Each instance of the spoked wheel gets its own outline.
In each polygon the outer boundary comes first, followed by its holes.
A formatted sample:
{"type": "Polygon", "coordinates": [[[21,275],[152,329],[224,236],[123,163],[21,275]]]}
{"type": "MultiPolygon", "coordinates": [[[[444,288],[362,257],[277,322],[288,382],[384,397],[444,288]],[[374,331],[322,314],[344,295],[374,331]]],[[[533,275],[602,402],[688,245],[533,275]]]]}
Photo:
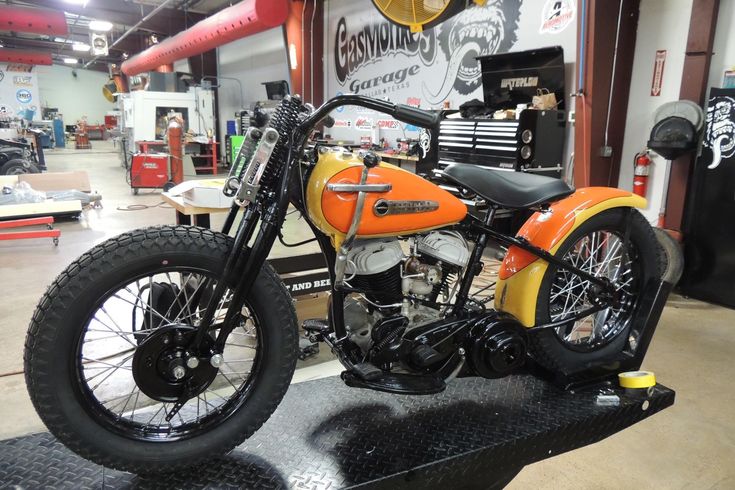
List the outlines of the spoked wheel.
{"type": "Polygon", "coordinates": [[[174,470],[223,454],[252,434],[273,412],[286,391],[295,366],[298,341],[295,314],[287,291],[273,270],[264,264],[248,299],[236,309],[241,313],[233,325],[223,325],[224,315],[231,302],[233,284],[228,284],[226,293],[215,309],[213,328],[205,337],[202,350],[193,353],[190,345],[213,288],[220,279],[233,240],[223,235],[194,227],[158,227],[128,233],[102,243],[70,265],[48,290],[34,314],[26,341],[25,365],[26,381],[34,406],[51,432],[73,451],[99,464],[139,473],[174,470]],[[224,341],[222,352],[214,348],[217,337],[224,341]]]}
{"type": "MultiPolygon", "coordinates": [[[[661,276],[661,250],[650,226],[640,213],[633,210],[625,241],[629,213],[622,209],[613,209],[599,214],[582,224],[558,249],[556,255],[588,273],[608,280],[614,286],[616,299],[615,304],[554,329],[538,331],[531,340],[532,351],[537,362],[552,370],[573,371],[617,354],[625,347],[630,328],[638,312],[638,298],[648,281],[661,276]]],[[[540,288],[537,306],[537,324],[574,317],[595,306],[603,293],[600,288],[576,274],[551,265],[547,269],[540,288]]]]}
{"type": "MultiPolygon", "coordinates": [[[[200,357],[186,348],[196,335],[196,325],[204,312],[204,306],[218,280],[208,272],[191,268],[186,269],[163,266],[158,270],[125,283],[108,294],[93,313],[80,338],[77,371],[83,393],[94,415],[101,424],[128,437],[143,440],[157,440],[164,437],[168,440],[192,437],[227,418],[245,401],[249,387],[259,366],[259,332],[262,328],[256,316],[247,305],[243,305],[241,317],[225,338],[225,347],[221,355],[200,357]]],[[[228,288],[215,313],[214,326],[223,322],[232,292],[228,288]]],[[[205,344],[212,349],[220,330],[215,328],[205,340],[205,344]]]]}

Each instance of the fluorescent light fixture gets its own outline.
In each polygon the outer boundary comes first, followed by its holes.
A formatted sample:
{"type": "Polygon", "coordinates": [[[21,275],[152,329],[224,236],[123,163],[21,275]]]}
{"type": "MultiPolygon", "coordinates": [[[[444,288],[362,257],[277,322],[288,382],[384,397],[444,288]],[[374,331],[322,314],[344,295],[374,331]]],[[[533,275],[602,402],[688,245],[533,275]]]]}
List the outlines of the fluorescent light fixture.
{"type": "Polygon", "coordinates": [[[66,2],[71,4],[85,6],[88,2],[88,0],[65,0],[66,2]]]}
{"type": "Polygon", "coordinates": [[[73,42],[69,39],[60,37],[55,37],[54,40],[54,42],[61,43],[69,43],[73,42]]]}
{"type": "Polygon", "coordinates": [[[289,48],[289,56],[290,66],[291,70],[296,70],[298,66],[297,65],[297,54],[296,47],[294,43],[290,43],[289,48]]]}
{"type": "Polygon", "coordinates": [[[93,31],[104,32],[110,31],[114,25],[107,21],[95,20],[89,21],[89,29],[93,31]]]}
{"type": "Polygon", "coordinates": [[[77,58],[65,57],[67,58],[63,58],[63,62],[67,64],[76,64],[78,63],[78,59],[77,58]]]}
{"type": "Polygon", "coordinates": [[[85,43],[74,43],[72,46],[73,51],[86,52],[90,51],[90,45],[89,45],[85,43]]]}

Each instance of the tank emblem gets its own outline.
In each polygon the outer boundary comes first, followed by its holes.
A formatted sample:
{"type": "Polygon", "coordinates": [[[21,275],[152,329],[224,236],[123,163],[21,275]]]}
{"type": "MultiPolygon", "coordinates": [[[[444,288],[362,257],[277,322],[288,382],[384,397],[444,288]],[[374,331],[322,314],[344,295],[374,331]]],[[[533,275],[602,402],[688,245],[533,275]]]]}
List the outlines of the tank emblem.
{"type": "Polygon", "coordinates": [[[373,205],[373,211],[376,216],[380,217],[392,215],[422,213],[434,211],[439,208],[439,202],[430,200],[392,200],[380,199],[373,205]]]}

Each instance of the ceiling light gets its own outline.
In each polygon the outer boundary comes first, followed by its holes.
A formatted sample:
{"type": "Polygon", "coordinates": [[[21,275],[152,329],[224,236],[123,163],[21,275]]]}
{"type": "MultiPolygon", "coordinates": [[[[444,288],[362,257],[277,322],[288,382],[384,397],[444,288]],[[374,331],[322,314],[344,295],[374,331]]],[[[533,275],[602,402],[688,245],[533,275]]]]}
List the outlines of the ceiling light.
{"type": "Polygon", "coordinates": [[[68,43],[72,42],[70,39],[66,38],[59,37],[55,37],[54,40],[54,42],[61,43],[68,43]]]}
{"type": "Polygon", "coordinates": [[[68,58],[63,58],[63,62],[67,64],[76,64],[78,63],[78,59],[77,58],[73,58],[67,57],[68,58]]]}
{"type": "Polygon", "coordinates": [[[90,51],[90,45],[89,45],[85,43],[74,43],[72,46],[73,51],[86,52],[90,51]]]}
{"type": "Polygon", "coordinates": [[[112,23],[105,21],[97,20],[93,20],[89,22],[89,29],[93,31],[104,32],[110,31],[114,25],[112,23]]]}
{"type": "Polygon", "coordinates": [[[85,6],[88,2],[88,0],[65,0],[66,2],[71,4],[85,6]]]}

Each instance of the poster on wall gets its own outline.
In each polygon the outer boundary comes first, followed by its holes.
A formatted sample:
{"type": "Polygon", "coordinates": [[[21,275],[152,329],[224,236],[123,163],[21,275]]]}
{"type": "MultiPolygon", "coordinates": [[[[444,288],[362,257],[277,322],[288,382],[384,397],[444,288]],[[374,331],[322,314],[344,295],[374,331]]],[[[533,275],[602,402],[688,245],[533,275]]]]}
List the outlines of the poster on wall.
{"type": "MultiPolygon", "coordinates": [[[[431,29],[416,33],[390,23],[368,2],[357,0],[331,0],[327,4],[325,64],[326,97],[350,93],[385,99],[426,109],[457,108],[463,103],[474,98],[482,99],[481,72],[477,57],[486,55],[554,45],[560,45],[573,54],[576,41],[576,5],[574,0],[540,2],[536,0],[489,0],[481,6],[473,4],[462,12],[431,29]]],[[[339,112],[339,119],[354,121],[349,127],[332,128],[331,134],[338,139],[359,139],[359,130],[366,130],[365,119],[372,119],[381,137],[394,139],[403,135],[418,139],[419,127],[390,122],[385,116],[361,108],[347,107],[339,112]]]]}
{"type": "Polygon", "coordinates": [[[0,117],[20,117],[30,120],[41,120],[40,110],[37,74],[24,65],[0,64],[0,117]]]}

